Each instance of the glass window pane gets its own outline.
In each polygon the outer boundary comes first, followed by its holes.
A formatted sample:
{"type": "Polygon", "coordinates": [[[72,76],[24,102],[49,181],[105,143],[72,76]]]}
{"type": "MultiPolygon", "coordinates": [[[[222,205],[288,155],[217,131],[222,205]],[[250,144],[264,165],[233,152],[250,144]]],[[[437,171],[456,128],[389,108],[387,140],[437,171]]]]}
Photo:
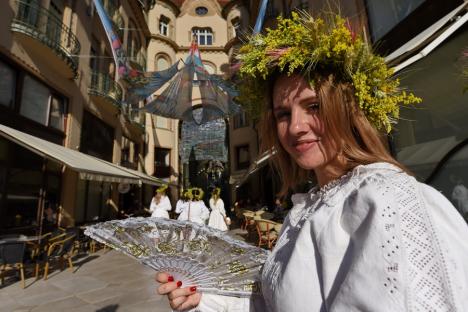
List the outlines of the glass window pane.
{"type": "Polygon", "coordinates": [[[213,36],[209,35],[207,37],[207,45],[212,45],[212,37],[213,36]]]}
{"type": "Polygon", "coordinates": [[[372,37],[374,41],[379,39],[382,37],[401,21],[405,18],[419,6],[426,1],[424,0],[390,0],[386,1],[376,0],[368,0],[366,1],[369,19],[371,27],[372,37]]]}
{"type": "Polygon", "coordinates": [[[24,116],[42,124],[47,125],[48,117],[48,110],[49,98],[50,94],[49,89],[40,83],[30,77],[26,75],[24,79],[20,111],[20,114],[24,116]]]}
{"type": "Polygon", "coordinates": [[[199,44],[201,45],[205,45],[205,36],[204,35],[200,35],[199,38],[199,44]]]}
{"type": "Polygon", "coordinates": [[[158,116],[156,116],[156,127],[158,128],[162,128],[167,129],[168,127],[168,119],[164,117],[158,116]]]}
{"type": "Polygon", "coordinates": [[[64,129],[65,106],[65,105],[64,101],[58,98],[52,96],[51,103],[50,122],[50,126],[63,131],[64,129]]]}
{"type": "MultiPolygon", "coordinates": [[[[397,154],[397,159],[409,168],[420,180],[424,181],[430,177],[435,169],[447,154],[451,150],[468,137],[468,111],[466,105],[468,101],[468,92],[463,93],[463,82],[460,76],[460,53],[466,48],[468,31],[466,26],[455,33],[430,54],[405,69],[405,74],[401,81],[402,87],[413,91],[422,98],[423,102],[412,107],[401,106],[400,119],[395,128],[395,147],[397,154]]],[[[465,173],[468,168],[468,163],[465,163],[465,173]]]]}
{"type": "Polygon", "coordinates": [[[158,57],[157,62],[157,66],[156,70],[159,71],[164,70],[168,68],[169,68],[169,64],[167,60],[163,57],[158,57]]]}
{"type": "Polygon", "coordinates": [[[0,104],[5,106],[12,107],[14,98],[15,79],[16,77],[14,70],[8,66],[4,63],[0,61],[0,77],[2,77],[0,80],[0,104]]]}

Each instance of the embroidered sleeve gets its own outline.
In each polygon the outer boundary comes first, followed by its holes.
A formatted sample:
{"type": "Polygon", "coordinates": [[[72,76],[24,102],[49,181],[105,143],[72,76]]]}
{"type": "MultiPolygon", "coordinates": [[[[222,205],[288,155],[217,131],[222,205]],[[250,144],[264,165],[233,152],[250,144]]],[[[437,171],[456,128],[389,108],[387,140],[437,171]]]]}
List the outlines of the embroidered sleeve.
{"type": "Polygon", "coordinates": [[[343,207],[342,226],[350,234],[351,240],[349,250],[342,266],[346,274],[338,289],[335,300],[332,304],[333,311],[456,311],[447,271],[447,265],[441,251],[439,241],[423,201],[418,193],[417,182],[412,178],[404,174],[398,174],[371,176],[362,181],[348,197],[343,207]]]}

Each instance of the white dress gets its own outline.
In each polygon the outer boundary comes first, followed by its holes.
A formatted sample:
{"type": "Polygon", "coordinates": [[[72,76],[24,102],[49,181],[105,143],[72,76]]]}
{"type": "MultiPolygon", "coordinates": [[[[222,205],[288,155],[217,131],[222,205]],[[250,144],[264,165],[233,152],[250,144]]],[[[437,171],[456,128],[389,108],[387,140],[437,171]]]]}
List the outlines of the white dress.
{"type": "Polygon", "coordinates": [[[227,231],[228,229],[226,224],[225,221],[226,214],[223,201],[220,197],[215,203],[213,198],[210,198],[209,203],[211,210],[210,216],[209,218],[208,225],[219,230],[223,231],[227,231]]]}
{"type": "Polygon", "coordinates": [[[159,204],[157,204],[155,199],[153,196],[150,206],[150,212],[152,212],[151,218],[152,217],[169,218],[168,210],[169,211],[171,211],[172,207],[168,197],[166,196],[162,196],[159,204]]]}
{"type": "Polygon", "coordinates": [[[310,312],[329,311],[337,312],[358,311],[467,311],[468,304],[468,226],[450,202],[432,187],[418,182],[394,166],[384,162],[357,167],[348,174],[319,191],[315,188],[304,194],[295,194],[292,198],[294,205],[284,222],[280,236],[262,271],[262,296],[255,299],[229,297],[204,294],[196,311],[262,311],[285,312],[306,311],[310,312]]]}
{"type": "Polygon", "coordinates": [[[206,221],[209,217],[210,212],[202,200],[198,201],[191,201],[187,202],[187,204],[183,209],[178,218],[178,220],[184,220],[193,222],[201,224],[206,224],[206,221]]]}

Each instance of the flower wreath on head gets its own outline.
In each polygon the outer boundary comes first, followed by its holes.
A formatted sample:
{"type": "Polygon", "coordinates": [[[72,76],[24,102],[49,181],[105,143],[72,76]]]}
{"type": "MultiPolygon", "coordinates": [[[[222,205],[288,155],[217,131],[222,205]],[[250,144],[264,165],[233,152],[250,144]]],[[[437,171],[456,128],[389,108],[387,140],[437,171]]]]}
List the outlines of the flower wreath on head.
{"type": "Polygon", "coordinates": [[[221,192],[221,189],[218,187],[217,187],[213,189],[212,194],[212,195],[217,196],[219,197],[221,192]]]}
{"type": "Polygon", "coordinates": [[[163,194],[164,196],[166,189],[167,191],[168,186],[167,184],[163,184],[165,185],[161,185],[157,190],[157,193],[163,194]]]}
{"type": "Polygon", "coordinates": [[[202,200],[204,195],[204,191],[200,188],[194,187],[189,189],[190,193],[191,194],[193,199],[197,201],[200,200],[202,200]]]}
{"type": "Polygon", "coordinates": [[[350,30],[345,19],[337,15],[330,15],[328,19],[314,18],[307,13],[301,11],[293,12],[291,18],[278,17],[278,27],[274,29],[267,29],[266,35],[258,34],[252,36],[249,41],[241,47],[237,56],[240,61],[240,78],[246,81],[239,86],[240,94],[237,99],[254,118],[260,116],[262,104],[265,99],[264,93],[269,79],[273,73],[278,72],[290,75],[300,70],[312,86],[325,77],[332,76],[335,82],[339,82],[351,85],[353,89],[356,102],[375,128],[389,132],[399,116],[399,103],[407,104],[420,103],[421,99],[399,88],[399,80],[393,77],[393,70],[387,67],[383,58],[374,54],[369,46],[365,41],[350,30]]]}

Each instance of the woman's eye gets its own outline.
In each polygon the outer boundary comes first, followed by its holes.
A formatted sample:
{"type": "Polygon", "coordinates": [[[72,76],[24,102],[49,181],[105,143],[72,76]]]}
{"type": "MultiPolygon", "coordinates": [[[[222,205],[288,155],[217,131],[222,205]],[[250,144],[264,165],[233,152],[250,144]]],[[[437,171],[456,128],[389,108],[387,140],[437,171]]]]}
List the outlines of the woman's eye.
{"type": "Polygon", "coordinates": [[[318,103],[310,103],[312,104],[308,104],[307,107],[308,110],[311,111],[315,112],[319,110],[319,106],[320,107],[318,103]]]}

